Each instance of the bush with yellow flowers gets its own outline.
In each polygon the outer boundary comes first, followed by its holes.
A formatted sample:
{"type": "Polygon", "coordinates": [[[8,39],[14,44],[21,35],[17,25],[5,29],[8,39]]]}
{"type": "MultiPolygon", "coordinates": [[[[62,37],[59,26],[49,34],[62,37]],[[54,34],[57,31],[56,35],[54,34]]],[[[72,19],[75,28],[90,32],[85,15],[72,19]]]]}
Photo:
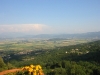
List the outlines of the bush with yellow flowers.
{"type": "Polygon", "coordinates": [[[29,65],[31,66],[26,66],[22,68],[22,71],[25,75],[25,72],[29,74],[30,75],[44,75],[42,68],[40,65],[29,65]]]}

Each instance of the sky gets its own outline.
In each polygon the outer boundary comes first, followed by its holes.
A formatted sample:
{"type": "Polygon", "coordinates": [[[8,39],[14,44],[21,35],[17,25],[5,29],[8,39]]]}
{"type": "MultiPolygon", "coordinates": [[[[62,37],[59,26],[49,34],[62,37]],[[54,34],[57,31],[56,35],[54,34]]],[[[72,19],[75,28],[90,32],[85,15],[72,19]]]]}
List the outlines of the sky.
{"type": "Polygon", "coordinates": [[[100,31],[100,0],[0,0],[0,34],[5,33],[11,33],[16,32],[20,33],[33,34],[69,34],[78,33],[95,32],[100,31]]]}

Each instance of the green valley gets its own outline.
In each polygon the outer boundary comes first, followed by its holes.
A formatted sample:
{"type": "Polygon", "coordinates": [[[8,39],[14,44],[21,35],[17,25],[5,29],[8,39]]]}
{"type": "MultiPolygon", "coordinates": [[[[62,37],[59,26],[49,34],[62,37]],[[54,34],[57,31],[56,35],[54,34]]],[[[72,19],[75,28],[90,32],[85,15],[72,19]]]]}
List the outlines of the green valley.
{"type": "MultiPolygon", "coordinates": [[[[0,44],[0,55],[2,58],[0,60],[2,60],[2,64],[4,64],[5,65],[0,68],[0,71],[8,69],[17,68],[18,68],[32,64],[36,64],[34,65],[40,64],[42,66],[44,74],[47,75],[100,75],[100,43],[99,39],[97,42],[96,40],[94,41],[86,39],[59,39],[55,38],[57,39],[32,39],[28,40],[24,39],[23,40],[21,39],[1,41],[0,44]],[[3,61],[2,59],[3,57],[3,61]]],[[[20,75],[18,74],[20,73],[16,73],[16,75],[20,75]]],[[[21,75],[23,75],[23,74],[19,74],[21,75]]]]}

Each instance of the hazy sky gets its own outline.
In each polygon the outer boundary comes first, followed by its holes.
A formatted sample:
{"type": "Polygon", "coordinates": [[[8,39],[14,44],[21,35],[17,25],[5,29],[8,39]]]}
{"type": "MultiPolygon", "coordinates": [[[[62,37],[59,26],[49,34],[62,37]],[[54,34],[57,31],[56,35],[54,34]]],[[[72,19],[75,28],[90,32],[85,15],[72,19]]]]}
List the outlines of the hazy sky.
{"type": "Polygon", "coordinates": [[[89,32],[100,31],[100,0],[0,0],[0,33],[9,32],[20,32],[24,33],[39,34],[45,34],[50,33],[48,34],[57,33],[80,33],[89,32]]]}

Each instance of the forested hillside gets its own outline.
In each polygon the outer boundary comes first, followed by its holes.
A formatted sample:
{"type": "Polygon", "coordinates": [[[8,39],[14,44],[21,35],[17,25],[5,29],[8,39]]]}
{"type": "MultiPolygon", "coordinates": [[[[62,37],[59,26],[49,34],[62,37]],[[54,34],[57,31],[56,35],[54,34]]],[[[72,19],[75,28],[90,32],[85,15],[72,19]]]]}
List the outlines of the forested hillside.
{"type": "MultiPolygon", "coordinates": [[[[95,41],[93,42],[87,43],[75,45],[69,46],[57,47],[54,49],[43,50],[35,51],[30,52],[32,53],[20,55],[19,53],[19,55],[15,55],[11,52],[10,56],[12,57],[7,60],[4,58],[4,63],[2,62],[3,64],[5,66],[0,66],[1,67],[0,69],[6,66],[7,66],[7,62],[8,62],[13,65],[9,66],[10,68],[14,68],[10,66],[14,65],[12,66],[17,67],[21,67],[26,66],[32,64],[40,64],[43,68],[44,74],[47,75],[100,75],[100,57],[99,59],[100,55],[100,41],[95,41]]],[[[0,59],[2,61],[3,61],[3,60],[2,60],[0,59]]]]}

